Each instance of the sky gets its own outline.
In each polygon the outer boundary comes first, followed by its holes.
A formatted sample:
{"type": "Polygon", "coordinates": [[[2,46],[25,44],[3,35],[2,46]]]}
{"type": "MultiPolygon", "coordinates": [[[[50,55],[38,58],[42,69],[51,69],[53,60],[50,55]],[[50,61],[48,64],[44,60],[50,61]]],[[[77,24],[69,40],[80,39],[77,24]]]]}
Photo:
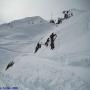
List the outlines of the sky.
{"type": "Polygon", "coordinates": [[[74,8],[78,9],[87,10],[89,8],[90,0],[0,0],[0,23],[5,22],[11,21],[14,20],[23,18],[28,17],[36,16],[40,16],[45,19],[46,19],[46,20],[51,18],[51,16],[53,17],[61,15],[61,12],[64,10],[71,9],[69,8],[74,8]]]}

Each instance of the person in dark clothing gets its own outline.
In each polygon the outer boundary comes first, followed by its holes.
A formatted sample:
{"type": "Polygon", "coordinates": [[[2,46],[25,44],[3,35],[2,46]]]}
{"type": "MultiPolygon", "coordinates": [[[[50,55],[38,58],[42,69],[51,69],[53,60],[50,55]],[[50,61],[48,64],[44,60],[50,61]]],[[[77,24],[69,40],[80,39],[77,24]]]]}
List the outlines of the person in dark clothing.
{"type": "Polygon", "coordinates": [[[13,66],[14,62],[12,60],[7,66],[5,70],[6,70],[11,67],[13,66]]]}
{"type": "Polygon", "coordinates": [[[40,47],[41,49],[41,45],[38,41],[36,48],[35,47],[35,52],[33,53],[36,53],[37,52],[40,47]]]}
{"type": "Polygon", "coordinates": [[[57,36],[57,35],[53,33],[50,35],[51,43],[50,45],[52,50],[55,48],[54,42],[57,36]]]}
{"type": "Polygon", "coordinates": [[[58,20],[56,24],[58,24],[62,23],[62,19],[60,18],[58,18],[58,20]]]}
{"type": "Polygon", "coordinates": [[[48,46],[50,40],[49,37],[45,43],[45,46],[48,46]]]}
{"type": "Polygon", "coordinates": [[[64,19],[68,19],[70,17],[68,15],[69,11],[63,11],[64,17],[64,19]]]}
{"type": "Polygon", "coordinates": [[[68,18],[68,14],[65,14],[64,17],[66,20],[68,18]]]}

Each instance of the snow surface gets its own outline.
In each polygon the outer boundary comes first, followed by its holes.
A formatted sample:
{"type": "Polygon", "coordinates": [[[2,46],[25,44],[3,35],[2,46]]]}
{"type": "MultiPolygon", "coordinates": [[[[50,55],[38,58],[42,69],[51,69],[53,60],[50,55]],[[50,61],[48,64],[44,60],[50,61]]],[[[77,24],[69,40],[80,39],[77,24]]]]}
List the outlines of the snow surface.
{"type": "Polygon", "coordinates": [[[43,20],[42,18],[38,16],[34,17],[30,17],[20,20],[12,21],[14,22],[4,24],[0,26],[0,87],[10,86],[11,87],[15,86],[19,88],[19,90],[90,90],[90,42],[89,37],[90,39],[90,29],[89,24],[90,26],[90,20],[88,17],[88,13],[85,11],[81,10],[71,9],[74,14],[74,16],[68,19],[63,21],[60,25],[51,24],[47,21],[43,20]],[[38,41],[42,43],[43,44],[50,35],[52,32],[56,33],[57,37],[55,41],[55,49],[51,51],[50,47],[46,47],[43,45],[39,51],[35,54],[34,53],[35,47],[38,41]],[[14,61],[16,63],[6,71],[5,70],[5,69],[7,65],[10,61],[14,61]]]}

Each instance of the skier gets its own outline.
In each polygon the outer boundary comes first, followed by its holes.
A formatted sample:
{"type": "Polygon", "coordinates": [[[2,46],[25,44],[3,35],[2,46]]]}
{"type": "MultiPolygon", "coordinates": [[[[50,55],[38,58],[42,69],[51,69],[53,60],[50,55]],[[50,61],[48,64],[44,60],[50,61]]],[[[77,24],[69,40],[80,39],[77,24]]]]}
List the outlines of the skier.
{"type": "Polygon", "coordinates": [[[41,45],[38,41],[36,48],[35,47],[35,52],[33,53],[36,53],[37,52],[40,47],[41,49],[41,45]]]}
{"type": "Polygon", "coordinates": [[[50,45],[52,50],[55,48],[54,43],[55,40],[57,36],[57,35],[53,33],[50,35],[51,43],[50,45]]]}
{"type": "Polygon", "coordinates": [[[45,43],[45,46],[48,46],[50,40],[49,37],[45,43]]]}

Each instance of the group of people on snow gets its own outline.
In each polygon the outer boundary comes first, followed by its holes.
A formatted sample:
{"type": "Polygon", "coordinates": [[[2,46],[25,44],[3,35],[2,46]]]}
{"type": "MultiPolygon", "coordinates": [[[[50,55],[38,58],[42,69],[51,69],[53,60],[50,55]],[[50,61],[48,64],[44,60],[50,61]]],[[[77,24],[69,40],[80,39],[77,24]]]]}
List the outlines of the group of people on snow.
{"type": "Polygon", "coordinates": [[[54,42],[57,36],[56,34],[52,33],[47,39],[45,43],[43,44],[42,44],[38,42],[36,46],[34,54],[35,53],[41,48],[41,45],[45,45],[47,48],[50,44],[50,48],[53,50],[55,47],[55,42],[54,42]]]}
{"type": "Polygon", "coordinates": [[[62,22],[62,21],[69,18],[73,16],[73,12],[70,10],[66,10],[62,12],[64,16],[63,18],[58,17],[56,20],[52,19],[51,18],[50,23],[57,24],[63,23],[62,22]]]}
{"type": "Polygon", "coordinates": [[[67,11],[63,11],[64,17],[64,19],[67,19],[71,17],[72,15],[73,17],[73,13],[69,10],[65,10],[67,11]]]}

